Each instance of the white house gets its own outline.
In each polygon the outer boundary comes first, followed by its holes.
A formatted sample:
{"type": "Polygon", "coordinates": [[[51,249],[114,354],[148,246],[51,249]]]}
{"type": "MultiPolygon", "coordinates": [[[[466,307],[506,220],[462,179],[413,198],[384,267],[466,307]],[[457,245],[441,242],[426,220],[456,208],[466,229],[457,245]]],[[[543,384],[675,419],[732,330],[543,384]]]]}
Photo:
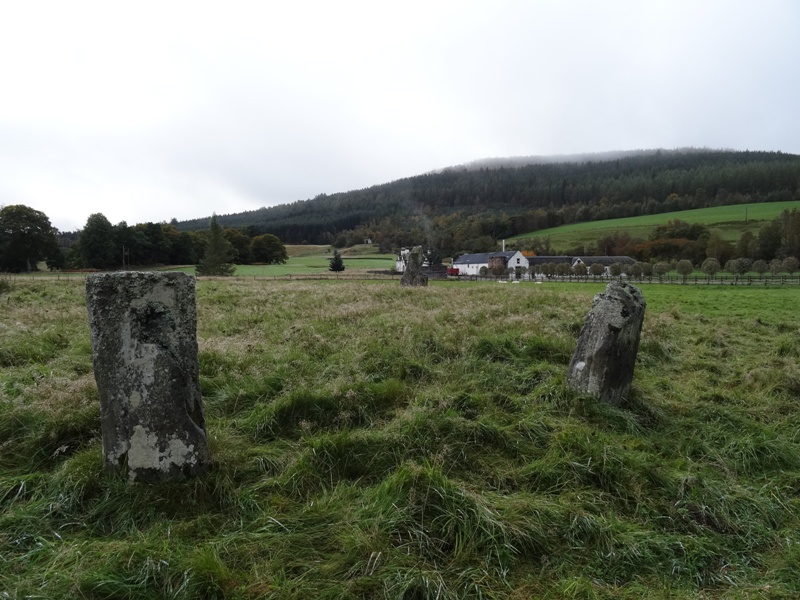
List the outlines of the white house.
{"type": "Polygon", "coordinates": [[[528,259],[519,251],[509,251],[505,252],[496,252],[472,254],[463,254],[453,261],[453,268],[459,269],[459,275],[480,275],[480,271],[482,267],[486,267],[487,271],[492,269],[493,267],[502,265],[506,269],[510,268],[515,270],[515,278],[523,278],[523,269],[527,269],[529,265],[528,259]]]}

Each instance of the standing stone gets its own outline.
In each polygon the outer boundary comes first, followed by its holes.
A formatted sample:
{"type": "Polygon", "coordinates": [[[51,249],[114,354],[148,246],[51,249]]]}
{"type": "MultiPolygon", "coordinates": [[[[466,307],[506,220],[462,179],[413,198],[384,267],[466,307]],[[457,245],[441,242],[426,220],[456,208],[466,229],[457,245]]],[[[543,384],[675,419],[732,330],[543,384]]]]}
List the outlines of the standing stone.
{"type": "Polygon", "coordinates": [[[646,304],[642,292],[631,284],[614,281],[608,284],[605,292],[596,295],[581,331],[576,348],[568,368],[567,383],[575,389],[610,404],[617,405],[628,395],[631,386],[646,304]]]}
{"type": "Polygon", "coordinates": [[[404,271],[400,281],[400,286],[428,286],[428,275],[422,272],[424,262],[424,258],[421,246],[417,246],[410,251],[408,255],[404,271]]]}
{"type": "Polygon", "coordinates": [[[196,328],[195,279],[183,273],[120,272],[91,275],[86,280],[86,295],[91,334],[94,371],[100,398],[104,469],[121,473],[131,482],[180,481],[206,472],[211,466],[200,390],[196,328]]]}

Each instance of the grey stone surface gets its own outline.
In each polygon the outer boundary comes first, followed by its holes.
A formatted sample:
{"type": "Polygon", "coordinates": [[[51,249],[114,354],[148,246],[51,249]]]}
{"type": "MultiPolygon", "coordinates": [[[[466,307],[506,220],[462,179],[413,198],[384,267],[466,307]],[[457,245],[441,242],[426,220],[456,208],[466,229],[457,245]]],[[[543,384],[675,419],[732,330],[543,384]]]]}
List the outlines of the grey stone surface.
{"type": "Polygon", "coordinates": [[[428,275],[422,272],[424,260],[423,252],[421,247],[417,246],[410,251],[404,271],[400,281],[400,286],[428,286],[428,275]]]}
{"type": "Polygon", "coordinates": [[[576,390],[617,406],[629,393],[633,377],[635,363],[646,306],[645,300],[640,290],[632,285],[616,281],[608,284],[605,292],[596,295],[579,336],[577,346],[568,368],[567,383],[576,390]]]}
{"type": "Polygon", "coordinates": [[[180,481],[206,472],[211,466],[200,390],[196,328],[195,279],[183,273],[119,272],[115,273],[90,275],[86,283],[86,298],[90,325],[94,371],[100,397],[104,466],[108,470],[122,473],[128,480],[141,482],[180,481]]]}

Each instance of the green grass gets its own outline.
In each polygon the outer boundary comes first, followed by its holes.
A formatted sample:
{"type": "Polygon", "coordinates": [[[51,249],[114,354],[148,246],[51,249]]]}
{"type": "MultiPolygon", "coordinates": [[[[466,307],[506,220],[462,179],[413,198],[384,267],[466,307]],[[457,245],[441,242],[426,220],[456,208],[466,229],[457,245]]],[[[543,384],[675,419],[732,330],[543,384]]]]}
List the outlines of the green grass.
{"type": "MultiPolygon", "coordinates": [[[[332,247],[321,245],[287,245],[288,260],[282,265],[237,265],[235,275],[239,277],[285,277],[291,275],[304,275],[329,274],[329,262],[332,256],[332,247]]],[[[380,253],[375,245],[362,244],[341,250],[347,273],[374,271],[390,271],[394,269],[396,256],[390,253],[380,253]]],[[[81,277],[82,273],[62,273],[48,271],[44,263],[39,263],[39,273],[23,274],[14,279],[45,278],[61,279],[71,277],[81,277]]],[[[171,266],[157,268],[161,270],[175,270],[195,274],[195,266],[171,266]]],[[[4,285],[0,279],[0,286],[4,285]]],[[[134,265],[134,269],[140,269],[134,265]]]]}
{"type": "MultiPolygon", "coordinates": [[[[329,274],[329,263],[333,251],[331,246],[315,245],[289,245],[287,249],[288,259],[286,263],[279,265],[237,265],[235,275],[242,277],[253,276],[262,277],[298,275],[329,274]]],[[[341,251],[346,270],[351,273],[355,271],[387,271],[395,269],[395,254],[382,254],[377,251],[377,246],[362,244],[341,251]]],[[[193,268],[180,269],[193,273],[193,268]]]]}
{"type": "Polygon", "coordinates": [[[651,231],[657,226],[674,219],[680,219],[689,223],[701,223],[720,233],[724,239],[736,242],[744,231],[750,231],[756,234],[763,225],[777,217],[785,210],[800,208],[800,201],[760,203],[716,207],[610,220],[578,223],[538,231],[513,237],[508,241],[520,241],[532,237],[549,237],[553,246],[559,249],[570,248],[580,245],[595,244],[599,238],[623,231],[628,233],[634,238],[647,239],[651,231]]]}
{"type": "Polygon", "coordinates": [[[565,370],[597,284],[510,284],[442,282],[422,289],[403,289],[395,282],[201,280],[198,285],[200,372],[214,467],[210,474],[185,484],[135,486],[102,474],[99,413],[82,287],[79,282],[21,280],[0,296],[0,591],[8,598],[737,598],[796,598],[800,592],[800,412],[800,332],[795,315],[800,287],[643,286],[647,310],[632,394],[620,408],[605,406],[564,387],[565,370]]]}

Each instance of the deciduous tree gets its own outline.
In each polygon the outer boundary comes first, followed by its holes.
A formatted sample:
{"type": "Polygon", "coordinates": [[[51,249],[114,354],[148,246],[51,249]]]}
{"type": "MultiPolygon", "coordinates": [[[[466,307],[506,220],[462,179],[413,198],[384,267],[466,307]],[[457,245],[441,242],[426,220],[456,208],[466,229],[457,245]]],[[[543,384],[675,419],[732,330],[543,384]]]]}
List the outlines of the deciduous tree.
{"type": "Polygon", "coordinates": [[[671,267],[667,262],[662,261],[657,263],[653,266],[653,274],[661,279],[664,275],[670,271],[671,267]]]}
{"type": "Polygon", "coordinates": [[[249,264],[251,261],[251,239],[244,233],[238,229],[230,228],[224,228],[224,237],[231,245],[234,251],[233,258],[233,262],[237,264],[249,264]]]}
{"type": "Polygon", "coordinates": [[[81,266],[96,269],[109,269],[121,265],[122,256],[118,254],[114,228],[105,216],[101,213],[94,213],[89,216],[85,226],[81,232],[77,241],[77,252],[81,266]]]}
{"type": "Polygon", "coordinates": [[[792,275],[797,271],[798,267],[800,267],[800,262],[796,257],[790,256],[783,260],[782,266],[782,270],[792,275]]]}
{"type": "Polygon", "coordinates": [[[710,257],[705,260],[702,264],[701,269],[712,281],[715,276],[721,269],[720,262],[716,258],[710,257]]]}
{"type": "Polygon", "coordinates": [[[720,264],[724,264],[734,256],[735,250],[732,243],[722,238],[721,234],[715,230],[710,233],[707,246],[706,247],[706,257],[711,258],[715,258],[720,264]]]}
{"type": "Polygon", "coordinates": [[[600,263],[592,263],[589,269],[590,273],[595,277],[604,275],[605,271],[605,266],[600,263]]]}
{"type": "Polygon", "coordinates": [[[23,205],[10,205],[0,209],[0,271],[16,272],[37,270],[37,261],[48,259],[57,260],[58,247],[56,237],[57,230],[52,226],[48,218],[44,213],[23,205]]]}
{"type": "Polygon", "coordinates": [[[678,262],[676,266],[676,270],[682,277],[684,284],[686,281],[688,276],[692,273],[694,269],[694,265],[689,260],[683,259],[678,262]]]}
{"type": "Polygon", "coordinates": [[[642,275],[643,271],[642,263],[636,262],[630,266],[629,271],[629,275],[634,278],[641,280],[642,275]]]}
{"type": "Polygon", "coordinates": [[[555,274],[559,276],[566,276],[572,273],[570,264],[565,262],[560,262],[555,265],[555,274]]]}
{"type": "Polygon", "coordinates": [[[283,264],[288,260],[288,256],[285,245],[278,237],[270,234],[264,234],[253,238],[250,244],[251,255],[254,262],[269,264],[283,264]]]}
{"type": "Polygon", "coordinates": [[[768,265],[765,260],[758,260],[754,261],[751,267],[753,271],[759,274],[760,279],[768,269],[768,265]]]}
{"type": "Polygon", "coordinates": [[[578,261],[572,268],[573,273],[577,276],[585,277],[587,274],[587,266],[583,263],[578,261]]]}

